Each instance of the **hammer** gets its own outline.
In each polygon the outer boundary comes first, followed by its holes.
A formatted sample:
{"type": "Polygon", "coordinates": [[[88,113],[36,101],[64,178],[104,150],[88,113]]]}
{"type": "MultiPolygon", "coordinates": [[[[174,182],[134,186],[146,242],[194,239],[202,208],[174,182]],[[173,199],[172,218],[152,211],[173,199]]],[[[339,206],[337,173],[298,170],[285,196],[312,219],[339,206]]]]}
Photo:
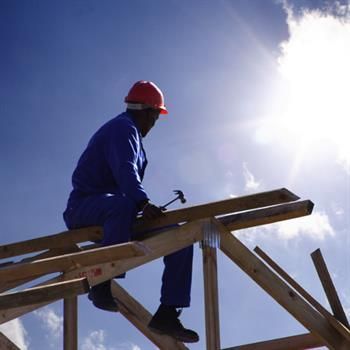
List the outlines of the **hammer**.
{"type": "Polygon", "coordinates": [[[172,191],[177,195],[175,198],[159,208],[163,211],[167,210],[166,209],[166,207],[177,200],[180,200],[182,204],[186,203],[186,199],[185,199],[183,191],[177,190],[172,191]]]}

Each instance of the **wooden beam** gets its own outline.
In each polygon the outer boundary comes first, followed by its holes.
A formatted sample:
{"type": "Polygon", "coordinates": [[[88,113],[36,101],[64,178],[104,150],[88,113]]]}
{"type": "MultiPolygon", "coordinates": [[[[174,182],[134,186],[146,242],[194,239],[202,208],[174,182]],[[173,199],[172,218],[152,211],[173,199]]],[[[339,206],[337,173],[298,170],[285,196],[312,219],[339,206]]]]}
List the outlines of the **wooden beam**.
{"type": "Polygon", "coordinates": [[[64,319],[63,323],[64,323],[63,327],[64,331],[64,350],[78,350],[78,300],[77,296],[64,299],[64,319]]]}
{"type": "Polygon", "coordinates": [[[204,294],[205,317],[206,329],[206,350],[220,350],[220,328],[219,313],[218,290],[217,267],[217,249],[203,245],[202,249],[203,261],[204,294]]]}
{"type": "MultiPolygon", "coordinates": [[[[15,264],[19,264],[25,262],[30,262],[41,259],[69,253],[73,252],[80,251],[85,248],[79,248],[79,247],[76,245],[64,248],[59,248],[51,249],[31,257],[23,259],[19,262],[15,264]]],[[[9,282],[1,281],[0,286],[0,293],[2,293],[6,291],[8,291],[19,286],[23,284],[25,284],[37,278],[38,277],[30,277],[19,281],[15,281],[9,282]]]]}
{"type": "Polygon", "coordinates": [[[277,222],[291,219],[312,214],[313,206],[314,206],[312,202],[308,200],[279,205],[267,208],[260,209],[231,215],[220,218],[220,222],[224,224],[230,231],[242,229],[262,225],[269,224],[277,222]]]}
{"type": "Polygon", "coordinates": [[[55,301],[59,299],[66,298],[87,293],[89,290],[89,286],[87,278],[79,278],[77,279],[71,280],[49,284],[44,286],[34,287],[21,291],[5,294],[0,294],[0,310],[4,310],[19,307],[46,302],[55,301]]]}
{"type": "Polygon", "coordinates": [[[318,347],[324,346],[326,344],[310,333],[305,334],[287,337],[266,341],[249,344],[221,349],[224,350],[301,350],[312,349],[318,347]]]}
{"type": "Polygon", "coordinates": [[[0,246],[0,259],[41,251],[54,248],[61,248],[74,245],[81,242],[90,241],[95,241],[101,239],[102,235],[102,227],[88,227],[80,229],[65,231],[60,233],[37,238],[19,242],[0,246]]]}
{"type": "Polygon", "coordinates": [[[129,242],[111,246],[102,247],[80,252],[67,254],[44,259],[36,260],[29,263],[24,263],[12,266],[13,265],[0,269],[0,279],[6,283],[14,281],[56,272],[63,272],[76,267],[87,266],[98,263],[102,263],[145,255],[150,251],[141,242],[129,242]]]}
{"type": "Polygon", "coordinates": [[[205,204],[190,207],[172,211],[165,212],[165,217],[150,221],[145,221],[141,219],[137,220],[134,228],[136,232],[143,232],[157,228],[178,223],[186,222],[216,216],[242,211],[254,209],[298,200],[300,198],[286,189],[282,188],[276,190],[243,196],[205,204]]]}
{"type": "Polygon", "coordinates": [[[318,249],[312,253],[311,256],[320,279],[326,295],[332,310],[335,317],[347,327],[349,328],[349,323],[341,303],[329,272],[324,259],[320,250],[318,249]]]}
{"type": "Polygon", "coordinates": [[[308,302],[329,321],[332,326],[350,342],[350,330],[348,329],[340,322],[326,309],[316,300],[304,289],[275,262],[262,250],[258,246],[253,250],[274,270],[291,286],[308,302]]]}
{"type": "MultiPolygon", "coordinates": [[[[172,253],[188,246],[203,239],[202,226],[207,224],[208,220],[201,220],[186,224],[178,228],[163,232],[145,240],[142,242],[150,249],[151,253],[145,256],[110,262],[87,267],[77,268],[51,280],[40,284],[41,285],[58,282],[87,276],[90,286],[95,285],[119,275],[122,273],[137,267],[153,260],[172,253]]],[[[40,304],[0,311],[0,324],[4,323],[21,316],[38,308],[46,305],[49,303],[40,303],[40,304]]]]}
{"type": "MultiPolygon", "coordinates": [[[[298,200],[300,198],[286,189],[282,188],[276,190],[239,197],[221,201],[166,212],[164,218],[157,220],[144,222],[142,219],[138,219],[135,225],[135,232],[145,231],[152,229],[182,222],[186,222],[208,217],[267,206],[298,200]]],[[[53,248],[60,248],[74,244],[87,241],[96,241],[102,238],[103,233],[102,228],[98,226],[66,231],[56,234],[0,246],[0,259],[16,256],[53,248]]]]}
{"type": "Polygon", "coordinates": [[[15,344],[1,332],[0,333],[0,349],[3,350],[20,350],[20,348],[15,344]]]}
{"type": "Polygon", "coordinates": [[[263,289],[303,325],[311,332],[316,335],[325,342],[328,347],[335,350],[345,350],[350,348],[350,343],[343,337],[315,310],[280,278],[274,273],[246,247],[235,237],[231,234],[225,226],[215,219],[213,220],[216,224],[221,235],[221,250],[263,289]]]}
{"type": "MultiPolygon", "coordinates": [[[[96,265],[86,268],[76,269],[52,280],[51,283],[59,281],[81,277],[88,277],[90,285],[94,285],[99,283],[158,258],[171,253],[203,239],[202,229],[202,225],[208,223],[208,219],[203,219],[183,225],[178,228],[168,230],[164,232],[154,234],[153,236],[142,241],[153,253],[149,254],[145,257],[132,258],[125,261],[119,261],[96,265]]],[[[307,215],[310,211],[311,202],[305,201],[295,206],[290,206],[295,203],[284,206],[278,206],[284,213],[284,215],[280,215],[278,210],[271,208],[259,209],[249,212],[232,215],[217,219],[221,222],[226,223],[228,228],[244,226],[245,227],[252,227],[257,224],[260,225],[263,219],[264,213],[269,216],[271,220],[277,221],[282,220],[286,217],[294,217],[307,215]],[[249,222],[246,218],[247,214],[253,220],[249,222]],[[260,213],[255,215],[252,213],[260,213]]],[[[30,307],[11,309],[0,313],[0,324],[27,313],[47,304],[43,303],[38,305],[30,307]]]]}
{"type": "Polygon", "coordinates": [[[157,334],[149,330],[148,325],[150,321],[152,316],[138,301],[128,294],[126,290],[121,287],[117,282],[113,281],[111,287],[113,296],[118,300],[118,304],[120,309],[120,313],[127,319],[142,333],[161,350],[185,350],[188,348],[182,343],[177,341],[173,338],[168,336],[162,335],[157,334]]]}

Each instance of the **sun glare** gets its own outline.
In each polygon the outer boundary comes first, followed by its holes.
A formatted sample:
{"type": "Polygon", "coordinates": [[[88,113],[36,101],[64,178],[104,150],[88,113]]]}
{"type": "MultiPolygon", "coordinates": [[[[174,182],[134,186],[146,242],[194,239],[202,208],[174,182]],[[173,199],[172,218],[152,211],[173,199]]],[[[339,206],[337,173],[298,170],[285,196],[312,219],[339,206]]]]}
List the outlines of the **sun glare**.
{"type": "Polygon", "coordinates": [[[317,148],[327,142],[337,149],[338,155],[343,166],[348,170],[350,162],[350,139],[348,122],[350,115],[350,100],[349,96],[350,72],[350,21],[330,15],[323,15],[318,12],[310,12],[297,20],[289,18],[290,38],[281,45],[282,53],[278,61],[279,69],[284,85],[283,89],[275,94],[279,94],[283,106],[276,116],[272,116],[274,128],[279,134],[288,135],[285,139],[297,145],[300,152],[305,153],[300,149],[301,145],[312,145],[316,154],[317,148]]]}

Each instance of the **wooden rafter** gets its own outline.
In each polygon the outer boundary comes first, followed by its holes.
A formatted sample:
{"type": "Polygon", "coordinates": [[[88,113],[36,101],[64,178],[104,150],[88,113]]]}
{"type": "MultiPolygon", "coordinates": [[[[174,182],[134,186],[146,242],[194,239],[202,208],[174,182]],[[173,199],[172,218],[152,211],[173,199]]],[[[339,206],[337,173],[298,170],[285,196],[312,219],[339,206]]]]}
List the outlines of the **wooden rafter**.
{"type": "Polygon", "coordinates": [[[316,300],[304,289],[285,271],[275,262],[261,249],[257,247],[253,250],[274,270],[292,287],[324,317],[328,320],[333,327],[349,341],[350,341],[350,330],[347,328],[340,322],[326,309],[316,300]]]}
{"type": "MultiPolygon", "coordinates": [[[[15,266],[15,264],[27,263],[42,259],[71,253],[81,251],[81,250],[82,249],[75,245],[73,246],[68,246],[65,248],[59,248],[51,249],[31,257],[23,259],[17,263],[13,263],[7,266],[15,266]]],[[[11,281],[13,282],[5,281],[1,281],[0,286],[0,293],[11,290],[12,289],[27,283],[41,276],[34,276],[36,277],[31,277],[17,281],[11,281]]]]}
{"type": "Polygon", "coordinates": [[[135,232],[142,232],[169,225],[196,220],[237,212],[255,209],[298,200],[300,198],[286,189],[281,189],[244,196],[219,201],[166,212],[164,217],[150,221],[138,220],[135,225],[135,232]]]}
{"type": "Polygon", "coordinates": [[[124,289],[120,286],[117,282],[113,281],[112,286],[112,292],[114,296],[118,301],[118,304],[120,309],[120,313],[127,319],[141,332],[151,341],[157,346],[161,349],[168,350],[185,350],[188,348],[184,344],[176,341],[171,337],[157,334],[149,330],[147,326],[152,316],[145,308],[124,289]]]}
{"type": "Polygon", "coordinates": [[[52,302],[57,300],[87,293],[89,290],[89,285],[86,277],[72,280],[64,281],[37,287],[33,287],[25,290],[6,294],[0,294],[0,310],[15,308],[45,302],[52,302]]]}
{"type": "MultiPolygon", "coordinates": [[[[221,201],[166,212],[164,218],[146,222],[140,219],[135,223],[135,231],[144,231],[177,223],[184,222],[240,211],[258,208],[288,202],[295,201],[300,198],[286,189],[279,189],[271,191],[239,197],[221,201]]],[[[54,248],[62,248],[71,245],[87,241],[97,241],[102,238],[102,231],[101,227],[88,227],[88,228],[66,231],[56,234],[33,239],[11,244],[8,244],[0,246],[0,259],[21,255],[54,248]]]]}
{"type": "Polygon", "coordinates": [[[314,309],[303,299],[297,294],[281,279],[274,273],[259,259],[235,237],[231,234],[225,226],[215,219],[214,220],[221,235],[221,242],[220,249],[246,273],[263,289],[303,325],[310,331],[323,340],[331,349],[338,350],[345,350],[350,348],[350,343],[345,339],[314,309]]]}
{"type": "MultiPolygon", "coordinates": [[[[94,245],[82,248],[76,245],[88,241],[96,241],[102,238],[102,227],[92,227],[62,232],[58,234],[17,243],[0,246],[0,259],[37,252],[45,251],[34,257],[25,258],[18,262],[10,262],[0,263],[0,292],[14,287],[40,276],[53,272],[63,272],[61,275],[26,291],[0,295],[0,309],[5,297],[9,297],[13,307],[0,311],[0,324],[34,310],[47,304],[55,298],[64,298],[65,350],[75,350],[77,346],[77,300],[78,290],[73,290],[69,293],[59,286],[69,285],[75,279],[85,277],[92,286],[158,258],[176,251],[204,239],[203,228],[212,222],[221,234],[221,250],[239,266],[281,305],[312,333],[230,348],[225,350],[248,350],[252,349],[271,350],[308,349],[306,347],[326,345],[331,349],[345,350],[350,348],[350,331],[338,321],[282,270],[282,274],[276,270],[280,267],[271,260],[266,262],[280,274],[281,278],[272,271],[248,249],[229,232],[232,231],[272,223],[308,215],[312,212],[313,205],[312,201],[296,201],[300,198],[284,188],[272,191],[166,212],[165,217],[158,220],[150,221],[137,220],[134,227],[139,243],[131,243],[143,248],[131,254],[114,247],[99,248],[94,245]],[[155,232],[144,235],[145,231],[182,223],[179,227],[168,229],[160,233],[155,232]],[[44,292],[50,290],[50,283],[56,286],[55,294],[44,292]],[[40,298],[40,293],[53,297],[40,298]],[[15,298],[22,301],[16,305],[15,298]],[[289,282],[290,287],[282,280],[289,282]]],[[[203,264],[206,307],[207,350],[219,350],[220,344],[216,254],[216,248],[203,246],[203,264]]],[[[120,312],[148,338],[161,349],[178,350],[186,350],[185,346],[171,338],[154,334],[146,327],[152,315],[117,284],[113,282],[112,290],[120,305],[120,312]]]]}
{"type": "MultiPolygon", "coordinates": [[[[53,283],[85,276],[88,277],[90,285],[95,285],[129,270],[192,244],[202,239],[202,235],[201,224],[208,222],[208,220],[202,220],[186,224],[174,229],[161,233],[155,235],[142,241],[152,252],[144,257],[133,258],[122,261],[111,261],[107,263],[95,265],[84,268],[78,268],[66,273],[61,276],[41,284],[53,283]]],[[[265,213],[269,218],[270,222],[275,222],[309,214],[311,205],[309,201],[304,201],[300,202],[287,204],[282,205],[283,215],[279,214],[277,207],[258,209],[242,213],[231,215],[218,219],[225,223],[230,230],[234,227],[251,227],[262,224],[265,213]],[[250,217],[251,221],[247,220],[247,216],[250,217]]],[[[8,321],[47,304],[42,302],[41,304],[7,310],[0,313],[0,324],[8,321]]]]}
{"type": "MultiPolygon", "coordinates": [[[[125,272],[161,257],[167,255],[201,240],[203,235],[201,228],[203,223],[209,220],[204,220],[186,224],[180,227],[154,236],[143,241],[142,242],[150,249],[151,253],[144,256],[131,258],[125,260],[115,261],[111,261],[107,263],[85,267],[77,268],[51,280],[40,284],[41,285],[69,280],[82,277],[87,277],[90,285],[92,286],[119,275],[125,272]]],[[[38,308],[47,305],[47,303],[42,303],[33,305],[0,311],[0,324],[21,316],[38,308]]]]}
{"type": "Polygon", "coordinates": [[[219,221],[225,225],[230,231],[263,225],[269,224],[277,222],[296,218],[304,216],[311,214],[313,207],[313,203],[308,200],[292,203],[277,205],[272,207],[254,210],[231,215],[220,218],[219,217],[219,221]]]}
{"type": "Polygon", "coordinates": [[[311,256],[313,261],[319,277],[330,305],[333,312],[334,316],[348,328],[350,328],[347,318],[341,303],[337,292],[332,280],[326,264],[319,248],[311,254],[311,256]]]}
{"type": "Polygon", "coordinates": [[[40,259],[29,263],[16,264],[0,269],[0,279],[9,282],[56,272],[64,272],[76,267],[87,266],[97,263],[102,263],[119,259],[131,258],[133,257],[146,255],[149,251],[146,246],[139,242],[130,242],[111,246],[102,247],[80,252],[61,255],[44,259],[40,259]]]}
{"type": "Polygon", "coordinates": [[[8,244],[0,246],[0,259],[37,252],[49,249],[58,248],[64,248],[81,242],[90,241],[95,241],[101,239],[102,232],[100,227],[90,227],[74,230],[66,231],[56,234],[33,239],[20,242],[16,243],[8,244]]]}

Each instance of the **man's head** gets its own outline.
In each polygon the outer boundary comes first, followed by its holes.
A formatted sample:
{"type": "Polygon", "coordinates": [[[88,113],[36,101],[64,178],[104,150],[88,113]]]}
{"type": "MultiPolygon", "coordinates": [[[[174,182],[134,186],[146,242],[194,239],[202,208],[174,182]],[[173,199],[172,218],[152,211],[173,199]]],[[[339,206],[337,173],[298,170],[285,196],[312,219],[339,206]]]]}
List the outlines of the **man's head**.
{"type": "Polygon", "coordinates": [[[158,110],[149,108],[141,110],[134,110],[127,108],[127,111],[132,115],[135,122],[143,138],[144,137],[145,137],[153,127],[158,119],[159,117],[160,111],[158,110]]]}
{"type": "Polygon", "coordinates": [[[138,126],[143,137],[146,136],[158,120],[159,114],[168,114],[167,110],[164,103],[164,97],[162,92],[153,82],[147,81],[139,81],[134,84],[125,98],[125,102],[127,103],[127,109],[133,116],[138,126]]]}

